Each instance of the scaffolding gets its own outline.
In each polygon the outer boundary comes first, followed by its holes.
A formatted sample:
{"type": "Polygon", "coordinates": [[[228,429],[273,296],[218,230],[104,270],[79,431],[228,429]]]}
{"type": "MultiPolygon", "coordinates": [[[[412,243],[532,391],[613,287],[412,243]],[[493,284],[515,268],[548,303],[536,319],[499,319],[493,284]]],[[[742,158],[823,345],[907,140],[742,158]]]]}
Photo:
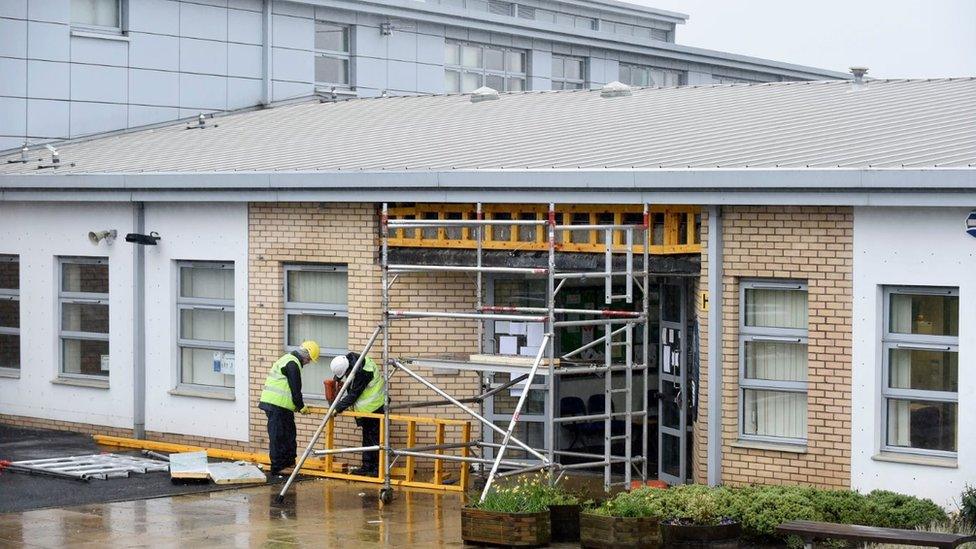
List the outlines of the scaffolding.
{"type": "MultiPolygon", "coordinates": [[[[543,219],[485,219],[482,203],[476,205],[475,219],[390,219],[385,202],[380,215],[382,318],[347,377],[352,380],[381,334],[382,372],[388,394],[393,375],[400,372],[434,392],[441,400],[392,406],[384,406],[382,432],[386,433],[379,445],[339,450],[314,450],[319,438],[335,414],[335,408],[349,385],[342,386],[278,497],[282,499],[308,456],[349,452],[382,451],[383,486],[379,495],[385,503],[392,499],[391,469],[399,457],[459,461],[466,464],[480,464],[489,470],[481,498],[485,498],[496,478],[548,469],[557,480],[571,470],[603,469],[603,488],[608,491],[615,485],[630,486],[635,475],[643,481],[648,478],[648,436],[649,268],[649,209],[644,204],[641,224],[558,224],[554,202],[548,205],[548,216],[543,219]],[[451,368],[477,371],[483,382],[485,374],[501,370],[513,374],[510,382],[473,397],[458,399],[390,353],[390,326],[394,321],[419,318],[477,321],[477,355],[483,357],[485,322],[502,321],[543,324],[544,333],[530,365],[520,360],[501,368],[497,362],[485,363],[474,360],[449,362],[451,368]],[[492,436],[501,435],[501,443],[480,440],[401,448],[393,448],[390,421],[391,410],[447,405],[456,407],[478,421],[492,436]],[[399,310],[390,307],[390,291],[402,273],[470,273],[475,276],[476,305],[474,311],[399,310]],[[475,233],[475,265],[390,264],[389,257],[390,234],[401,229],[458,229],[475,233]],[[484,231],[495,225],[547,229],[547,265],[543,267],[486,266],[484,259],[484,231]],[[546,307],[485,305],[485,274],[516,274],[546,279],[546,307]],[[557,375],[603,375],[603,412],[560,417],[555,399],[557,375]],[[582,231],[604,236],[604,270],[578,272],[557,270],[557,257],[561,247],[556,237],[582,231]],[[534,448],[514,434],[534,380],[540,375],[545,375],[545,442],[542,448],[534,448]],[[563,425],[602,422],[603,452],[599,453],[557,449],[556,432],[563,425]],[[577,309],[557,306],[557,298],[571,280],[603,280],[605,308],[577,309]],[[505,430],[483,415],[483,402],[500,391],[519,384],[523,386],[505,430]],[[556,330],[566,327],[603,327],[603,335],[565,353],[557,353],[556,330]],[[603,363],[582,363],[574,357],[603,345],[603,363]],[[535,459],[533,463],[505,458],[506,452],[515,447],[535,459]],[[634,406],[635,374],[643,381],[639,407],[634,406]],[[640,236],[643,260],[640,269],[635,269],[635,246],[640,236]],[[638,305],[637,310],[626,311],[609,308],[619,302],[638,305]],[[636,454],[633,442],[635,425],[640,426],[640,453],[636,454]],[[613,396],[624,393],[624,410],[615,411],[613,396]],[[613,482],[613,470],[618,464],[623,466],[623,481],[613,482]],[[641,357],[634,361],[635,337],[641,341],[641,357]],[[462,449],[462,456],[443,454],[445,449],[462,449]],[[623,375],[623,387],[614,387],[615,375],[623,375]],[[623,453],[614,453],[614,444],[623,443],[623,453]],[[622,270],[614,258],[624,255],[622,270]],[[566,464],[560,462],[566,457],[580,461],[566,464]],[[468,404],[482,404],[481,413],[468,404]],[[480,456],[472,455],[471,448],[483,451],[480,456]],[[622,419],[623,433],[614,429],[622,419]],[[486,458],[485,449],[494,455],[486,458]]],[[[417,365],[431,365],[429,361],[417,361],[417,365]]]]}

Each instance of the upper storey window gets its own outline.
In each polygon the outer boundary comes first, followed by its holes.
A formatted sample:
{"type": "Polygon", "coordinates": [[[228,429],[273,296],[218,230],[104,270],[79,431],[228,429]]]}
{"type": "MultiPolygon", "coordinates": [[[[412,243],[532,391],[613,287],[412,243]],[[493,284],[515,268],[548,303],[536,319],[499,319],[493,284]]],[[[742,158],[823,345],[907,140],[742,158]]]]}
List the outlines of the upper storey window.
{"type": "Polygon", "coordinates": [[[467,93],[485,85],[499,91],[521,91],[526,89],[526,51],[497,46],[448,40],[445,45],[445,90],[449,93],[467,93]]]}

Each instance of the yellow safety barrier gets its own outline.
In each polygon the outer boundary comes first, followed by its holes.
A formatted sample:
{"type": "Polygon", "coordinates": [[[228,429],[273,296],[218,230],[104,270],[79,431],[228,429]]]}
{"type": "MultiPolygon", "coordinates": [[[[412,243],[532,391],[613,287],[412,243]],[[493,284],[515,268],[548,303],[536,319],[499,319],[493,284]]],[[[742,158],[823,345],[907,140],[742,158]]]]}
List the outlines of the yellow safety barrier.
{"type": "MultiPolygon", "coordinates": [[[[650,206],[648,221],[651,239],[649,253],[655,255],[701,253],[700,230],[701,209],[696,206],[680,206],[650,206]]],[[[391,229],[389,245],[400,247],[455,248],[474,249],[477,245],[473,227],[405,228],[391,229]]],[[[557,223],[563,225],[595,225],[600,224],[631,225],[643,223],[643,205],[582,205],[556,205],[557,223]]],[[[486,227],[483,242],[484,249],[521,250],[547,250],[545,226],[528,225],[492,225],[486,227]]],[[[472,220],[476,218],[476,207],[472,204],[414,204],[389,207],[389,219],[448,220],[472,220]]],[[[549,206],[538,204],[490,204],[483,206],[484,218],[488,220],[546,220],[549,206]]],[[[598,230],[576,231],[563,230],[557,236],[559,250],[567,252],[605,253],[604,233],[598,230]]],[[[613,235],[613,248],[623,251],[625,246],[624,233],[618,230],[613,235]]],[[[643,253],[643,232],[634,232],[634,253],[643,253]]]]}

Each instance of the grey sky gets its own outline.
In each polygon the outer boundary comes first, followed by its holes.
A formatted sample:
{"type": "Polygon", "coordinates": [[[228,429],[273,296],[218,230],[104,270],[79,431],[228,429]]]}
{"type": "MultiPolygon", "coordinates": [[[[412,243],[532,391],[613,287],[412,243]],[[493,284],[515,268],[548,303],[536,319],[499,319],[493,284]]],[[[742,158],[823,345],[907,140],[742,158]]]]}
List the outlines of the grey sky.
{"type": "Polygon", "coordinates": [[[690,14],[690,21],[677,29],[677,43],[844,71],[852,65],[868,66],[870,76],[894,78],[905,77],[924,78],[954,76],[976,76],[976,0],[627,0],[634,3],[690,14]]]}

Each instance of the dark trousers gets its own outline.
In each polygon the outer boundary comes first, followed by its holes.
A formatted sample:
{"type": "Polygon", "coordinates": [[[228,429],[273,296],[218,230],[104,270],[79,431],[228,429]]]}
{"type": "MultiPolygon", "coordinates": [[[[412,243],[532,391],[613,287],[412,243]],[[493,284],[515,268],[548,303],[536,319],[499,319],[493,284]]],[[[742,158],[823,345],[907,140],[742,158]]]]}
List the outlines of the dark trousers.
{"type": "Polygon", "coordinates": [[[271,473],[275,474],[284,469],[295,465],[297,451],[295,417],[293,412],[276,406],[269,406],[264,410],[268,419],[267,426],[270,446],[269,451],[271,463],[271,473]]]}
{"type": "MultiPolygon", "coordinates": [[[[373,446],[379,444],[380,424],[381,419],[375,418],[356,418],[356,422],[362,430],[362,446],[373,446]]],[[[362,468],[368,471],[378,471],[379,459],[379,451],[363,452],[362,463],[362,468]]],[[[385,407],[381,407],[373,413],[383,414],[385,407]]]]}

